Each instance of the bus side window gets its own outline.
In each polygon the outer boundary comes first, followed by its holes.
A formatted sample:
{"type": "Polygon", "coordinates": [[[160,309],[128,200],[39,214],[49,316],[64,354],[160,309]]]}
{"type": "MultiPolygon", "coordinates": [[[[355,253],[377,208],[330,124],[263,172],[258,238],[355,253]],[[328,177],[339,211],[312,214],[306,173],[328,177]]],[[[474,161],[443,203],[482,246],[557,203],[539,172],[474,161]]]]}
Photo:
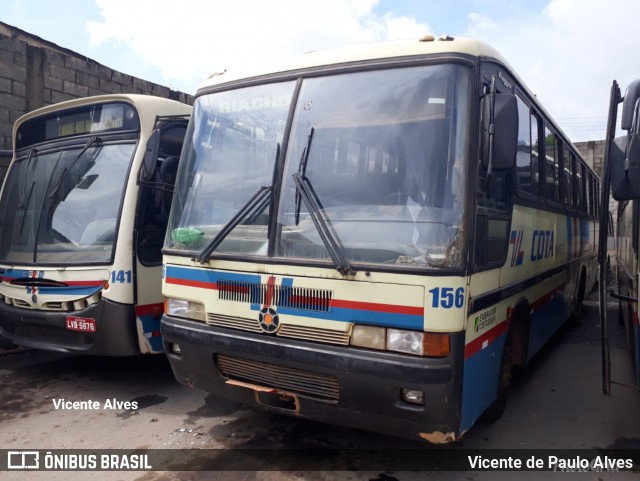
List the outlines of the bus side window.
{"type": "Polygon", "coordinates": [[[545,177],[545,198],[550,201],[558,203],[560,200],[559,163],[559,156],[557,139],[554,133],[547,127],[545,130],[545,163],[544,167],[545,177]]]}
{"type": "Polygon", "coordinates": [[[517,163],[516,174],[516,181],[518,190],[529,194],[533,194],[537,193],[537,184],[532,171],[532,160],[531,135],[532,131],[531,126],[531,118],[529,108],[518,95],[517,99],[519,123],[516,163],[517,163]]]}
{"type": "Polygon", "coordinates": [[[569,148],[566,144],[562,144],[562,183],[564,191],[564,201],[565,205],[570,206],[574,206],[572,170],[571,168],[572,164],[572,160],[570,155],[569,148]]]}
{"type": "Polygon", "coordinates": [[[582,175],[580,169],[580,163],[578,159],[574,156],[572,156],[573,160],[573,167],[574,195],[575,205],[577,209],[581,209],[583,203],[582,188],[581,190],[582,180],[582,175]]]}

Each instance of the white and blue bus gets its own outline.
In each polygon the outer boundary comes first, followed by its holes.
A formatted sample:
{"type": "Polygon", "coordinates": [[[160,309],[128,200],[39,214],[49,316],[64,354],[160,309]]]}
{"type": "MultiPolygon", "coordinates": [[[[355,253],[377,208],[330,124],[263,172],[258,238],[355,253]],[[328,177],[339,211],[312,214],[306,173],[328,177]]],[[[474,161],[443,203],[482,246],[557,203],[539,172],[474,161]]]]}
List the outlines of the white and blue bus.
{"type": "Polygon", "coordinates": [[[307,53],[270,70],[241,75],[232,68],[207,80],[197,93],[180,164],[165,245],[163,292],[167,300],[161,328],[168,358],[178,381],[249,405],[331,423],[443,443],[456,441],[482,416],[496,419],[504,408],[513,365],[525,365],[569,318],[579,316],[583,299],[595,283],[599,180],[564,134],[499,53],[482,42],[466,39],[424,37],[420,40],[383,43],[307,53]]]}
{"type": "Polygon", "coordinates": [[[19,345],[51,350],[100,355],[127,355],[162,352],[159,324],[163,306],[161,290],[161,250],[168,217],[175,174],[191,107],[176,101],[151,96],[122,94],[83,98],[45,107],[24,115],[15,122],[13,133],[14,153],[0,197],[0,335],[19,345]]]}

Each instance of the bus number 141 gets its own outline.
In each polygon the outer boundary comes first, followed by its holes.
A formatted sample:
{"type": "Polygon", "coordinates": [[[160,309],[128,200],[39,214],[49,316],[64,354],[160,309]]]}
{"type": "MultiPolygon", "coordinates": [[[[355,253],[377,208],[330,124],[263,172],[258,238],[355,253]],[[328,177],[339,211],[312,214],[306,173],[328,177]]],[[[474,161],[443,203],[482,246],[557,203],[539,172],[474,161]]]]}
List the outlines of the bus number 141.
{"type": "Polygon", "coordinates": [[[432,308],[443,308],[447,309],[455,307],[456,308],[462,308],[464,303],[464,288],[462,287],[456,289],[448,287],[438,288],[440,287],[429,290],[432,295],[432,308]]]}
{"type": "Polygon", "coordinates": [[[132,271],[130,270],[126,271],[122,270],[114,270],[111,274],[111,284],[120,283],[132,283],[132,271]]]}

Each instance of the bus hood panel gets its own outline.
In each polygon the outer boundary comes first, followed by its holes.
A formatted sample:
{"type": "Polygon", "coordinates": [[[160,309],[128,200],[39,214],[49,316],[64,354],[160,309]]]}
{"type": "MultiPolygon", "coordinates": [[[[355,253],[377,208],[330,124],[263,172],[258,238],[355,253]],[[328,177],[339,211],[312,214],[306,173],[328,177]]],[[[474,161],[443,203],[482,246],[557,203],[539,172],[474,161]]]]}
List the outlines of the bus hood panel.
{"type": "MultiPolygon", "coordinates": [[[[456,331],[461,329],[464,296],[454,299],[452,294],[462,287],[450,287],[452,305],[459,302],[459,309],[433,309],[433,291],[440,289],[429,285],[443,284],[443,279],[420,276],[403,277],[405,282],[417,281],[423,285],[393,282],[377,282],[375,272],[356,280],[332,279],[298,274],[294,275],[263,274],[171,265],[166,265],[163,292],[166,297],[192,301],[203,305],[207,323],[212,325],[258,332],[276,333],[283,336],[309,339],[331,338],[325,342],[348,344],[352,326],[356,324],[414,330],[456,331]]],[[[463,280],[457,277],[454,282],[463,286],[463,280]]]]}

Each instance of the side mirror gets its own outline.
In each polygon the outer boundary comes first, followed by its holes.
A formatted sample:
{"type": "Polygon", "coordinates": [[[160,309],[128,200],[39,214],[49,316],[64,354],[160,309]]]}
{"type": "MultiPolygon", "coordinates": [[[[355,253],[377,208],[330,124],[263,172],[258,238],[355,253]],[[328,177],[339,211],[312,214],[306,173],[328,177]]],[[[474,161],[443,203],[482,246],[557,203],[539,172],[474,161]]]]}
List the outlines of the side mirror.
{"type": "Polygon", "coordinates": [[[629,84],[625,93],[623,104],[621,122],[621,129],[629,131],[633,125],[633,121],[636,110],[636,106],[637,102],[640,97],[640,79],[638,79],[629,84]]]}
{"type": "Polygon", "coordinates": [[[609,167],[611,187],[611,194],[614,199],[619,201],[632,200],[640,198],[640,136],[638,133],[627,136],[616,138],[610,149],[609,167]]]}
{"type": "Polygon", "coordinates": [[[142,165],[139,176],[139,181],[148,181],[152,179],[155,173],[159,150],[160,142],[160,129],[154,129],[147,142],[142,165]]]}
{"type": "Polygon", "coordinates": [[[491,94],[486,95],[483,105],[482,146],[482,162],[484,167],[499,170],[507,170],[513,167],[516,155],[518,132],[518,113],[516,96],[512,94],[491,94]]]}

